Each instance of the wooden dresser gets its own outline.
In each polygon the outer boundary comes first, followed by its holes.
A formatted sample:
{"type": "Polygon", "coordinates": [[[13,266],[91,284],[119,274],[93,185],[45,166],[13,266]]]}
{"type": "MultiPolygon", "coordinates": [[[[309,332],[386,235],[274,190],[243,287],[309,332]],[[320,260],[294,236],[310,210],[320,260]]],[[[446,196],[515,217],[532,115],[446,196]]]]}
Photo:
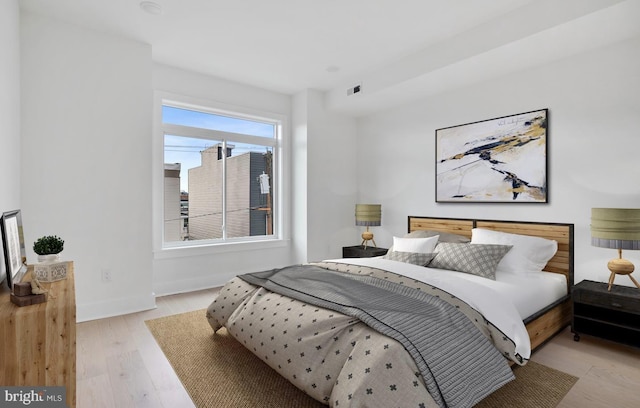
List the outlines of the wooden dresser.
{"type": "MultiPolygon", "coordinates": [[[[0,290],[0,384],[4,386],[66,386],[67,406],[73,408],[76,404],[76,308],[73,263],[69,261],[67,279],[50,283],[43,283],[43,287],[49,290],[48,301],[40,304],[19,307],[10,302],[10,291],[4,281],[0,290]]],[[[23,281],[30,281],[31,266],[23,281]]]]}

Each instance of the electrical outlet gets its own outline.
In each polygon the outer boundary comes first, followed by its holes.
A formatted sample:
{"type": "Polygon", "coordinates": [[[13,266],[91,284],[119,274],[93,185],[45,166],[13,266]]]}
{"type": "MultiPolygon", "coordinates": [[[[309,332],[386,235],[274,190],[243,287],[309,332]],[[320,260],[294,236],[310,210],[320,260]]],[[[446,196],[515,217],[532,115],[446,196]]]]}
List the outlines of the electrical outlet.
{"type": "Polygon", "coordinates": [[[105,282],[110,282],[112,281],[112,277],[111,270],[106,268],[105,268],[103,269],[102,270],[102,281],[105,282]]]}

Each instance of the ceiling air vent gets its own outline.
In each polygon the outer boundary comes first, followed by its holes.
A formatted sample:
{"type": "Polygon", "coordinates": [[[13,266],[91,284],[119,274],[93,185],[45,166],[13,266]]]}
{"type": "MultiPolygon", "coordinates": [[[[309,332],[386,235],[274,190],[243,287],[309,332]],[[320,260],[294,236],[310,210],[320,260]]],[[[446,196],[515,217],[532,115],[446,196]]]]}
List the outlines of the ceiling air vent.
{"type": "Polygon", "coordinates": [[[360,84],[348,89],[347,90],[347,94],[348,96],[351,95],[361,92],[361,86],[360,84]]]}

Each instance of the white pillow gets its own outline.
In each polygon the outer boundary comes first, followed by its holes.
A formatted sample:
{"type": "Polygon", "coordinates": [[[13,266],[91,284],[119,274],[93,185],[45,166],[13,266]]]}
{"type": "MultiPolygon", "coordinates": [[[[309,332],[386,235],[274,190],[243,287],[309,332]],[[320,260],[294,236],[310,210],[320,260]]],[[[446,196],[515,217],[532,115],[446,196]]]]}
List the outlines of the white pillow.
{"type": "Polygon", "coordinates": [[[543,238],[502,232],[478,228],[474,228],[472,231],[471,243],[486,244],[491,244],[512,245],[512,249],[505,255],[499,263],[496,270],[498,272],[507,272],[519,274],[542,271],[546,264],[555,254],[557,250],[557,241],[543,238]]]}
{"type": "Polygon", "coordinates": [[[424,238],[405,238],[393,237],[393,251],[403,252],[422,253],[433,253],[435,247],[438,242],[439,236],[436,236],[424,238]]]}

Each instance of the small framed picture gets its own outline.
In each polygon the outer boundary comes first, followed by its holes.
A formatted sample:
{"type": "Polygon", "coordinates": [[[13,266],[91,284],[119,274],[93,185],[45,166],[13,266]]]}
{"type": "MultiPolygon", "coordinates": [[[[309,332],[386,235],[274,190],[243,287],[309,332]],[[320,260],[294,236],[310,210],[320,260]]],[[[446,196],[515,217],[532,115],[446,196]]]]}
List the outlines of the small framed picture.
{"type": "Polygon", "coordinates": [[[26,253],[24,241],[23,228],[20,209],[3,213],[0,222],[2,235],[4,260],[9,288],[12,288],[13,284],[19,282],[22,278],[27,270],[26,259],[26,253]]]}

